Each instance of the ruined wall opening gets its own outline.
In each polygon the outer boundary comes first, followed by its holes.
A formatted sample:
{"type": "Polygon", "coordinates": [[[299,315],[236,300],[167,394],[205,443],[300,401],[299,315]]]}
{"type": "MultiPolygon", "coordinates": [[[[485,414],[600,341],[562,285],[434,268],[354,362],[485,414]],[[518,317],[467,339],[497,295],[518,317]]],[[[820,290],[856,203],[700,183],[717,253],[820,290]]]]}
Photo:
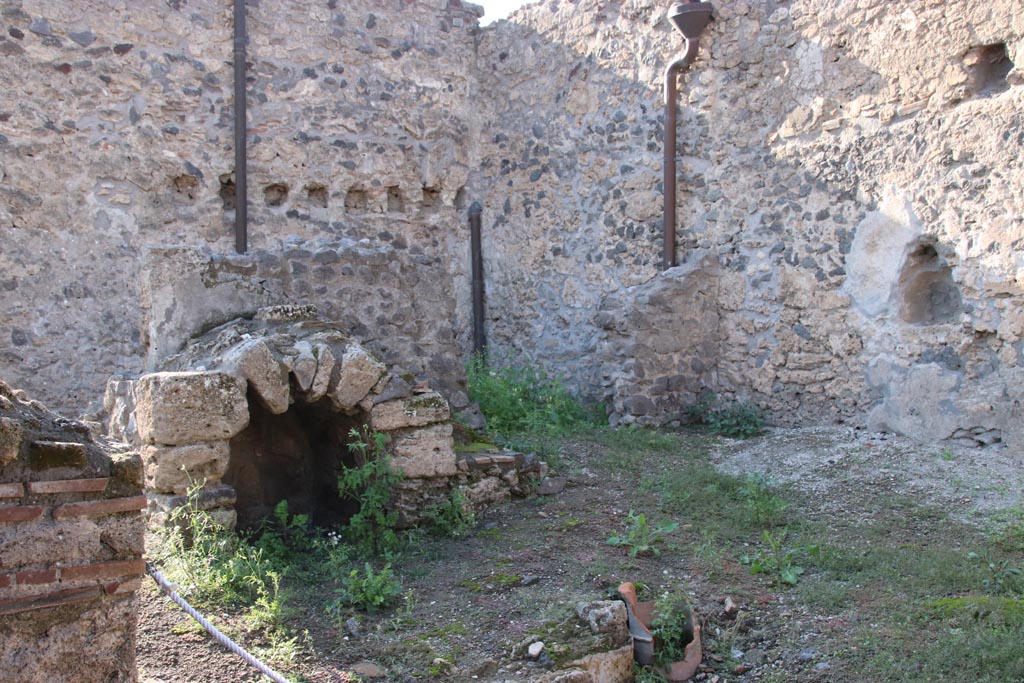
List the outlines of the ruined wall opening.
{"type": "Polygon", "coordinates": [[[971,48],[963,60],[970,71],[973,81],[972,90],[980,96],[994,95],[1008,90],[1010,86],[1008,77],[1014,66],[1007,49],[1007,44],[1003,42],[971,48]]]}
{"type": "Polygon", "coordinates": [[[328,190],[325,185],[318,183],[311,183],[305,187],[307,195],[307,201],[312,205],[325,209],[328,205],[328,190]]]}
{"type": "Polygon", "coordinates": [[[289,192],[289,187],[283,183],[274,183],[264,187],[264,198],[267,206],[274,207],[283,205],[287,199],[289,192]]]}
{"type": "Polygon", "coordinates": [[[230,459],[223,481],[235,489],[237,496],[235,507],[240,529],[257,528],[263,520],[272,517],[275,506],[283,500],[287,500],[289,513],[309,515],[312,522],[320,526],[333,526],[345,521],[358,510],[358,504],[338,498],[337,479],[343,468],[355,466],[355,460],[349,448],[351,429],[363,427],[367,422],[365,414],[349,416],[335,410],[326,398],[311,404],[297,400],[284,414],[274,414],[265,408],[250,390],[248,397],[250,425],[230,440],[230,459]]]}
{"type": "Polygon", "coordinates": [[[368,207],[368,195],[366,190],[358,188],[350,188],[346,194],[344,204],[346,210],[354,210],[365,211],[368,207]]]}
{"type": "Polygon", "coordinates": [[[425,185],[422,189],[421,208],[425,212],[431,212],[441,207],[441,192],[440,188],[425,185]]]}
{"type": "Polygon", "coordinates": [[[179,199],[189,201],[194,200],[198,194],[199,188],[199,181],[196,176],[188,174],[184,174],[176,176],[172,180],[172,184],[176,195],[179,199]]]}
{"type": "Polygon", "coordinates": [[[224,210],[235,210],[235,181],[233,172],[228,174],[223,174],[219,176],[220,187],[218,194],[222,201],[224,210]]]}
{"type": "Polygon", "coordinates": [[[404,211],[404,200],[400,186],[389,186],[387,189],[387,208],[389,213],[400,213],[404,211]]]}
{"type": "Polygon", "coordinates": [[[903,266],[898,283],[900,306],[900,318],[906,323],[920,325],[944,324],[957,322],[962,310],[962,301],[960,292],[953,280],[951,268],[939,254],[934,243],[924,242],[916,245],[910,252],[903,266]]]}

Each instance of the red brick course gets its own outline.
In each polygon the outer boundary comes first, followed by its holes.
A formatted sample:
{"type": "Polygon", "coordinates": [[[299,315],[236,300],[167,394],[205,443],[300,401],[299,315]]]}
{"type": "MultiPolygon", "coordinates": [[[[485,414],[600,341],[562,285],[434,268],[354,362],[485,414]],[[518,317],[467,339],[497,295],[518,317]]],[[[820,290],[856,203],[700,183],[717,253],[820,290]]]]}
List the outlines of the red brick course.
{"type": "Polygon", "coordinates": [[[75,581],[99,579],[109,579],[127,576],[139,575],[145,572],[145,560],[137,560],[106,562],[66,567],[61,570],[61,581],[75,581]]]}
{"type": "Polygon", "coordinates": [[[76,492],[100,492],[106,489],[108,478],[94,478],[92,479],[81,479],[63,480],[28,482],[28,489],[30,493],[37,494],[50,494],[76,492]]]}
{"type": "Polygon", "coordinates": [[[57,571],[54,567],[49,569],[33,570],[19,571],[16,575],[16,581],[18,585],[53,583],[57,578],[57,571]]]}
{"type": "Polygon", "coordinates": [[[41,506],[35,506],[29,505],[25,506],[14,505],[8,506],[0,507],[0,523],[11,522],[22,522],[35,520],[42,516],[45,508],[41,506]]]}
{"type": "Polygon", "coordinates": [[[4,483],[0,485],[0,498],[21,498],[24,494],[24,486],[20,483],[4,483]]]}
{"type": "Polygon", "coordinates": [[[98,598],[100,593],[95,586],[86,588],[70,589],[33,596],[4,600],[0,600],[0,615],[4,615],[33,610],[59,606],[98,598]]]}
{"type": "Polygon", "coordinates": [[[53,516],[55,520],[86,516],[93,516],[141,510],[147,506],[147,500],[144,494],[140,496],[64,504],[54,509],[53,516]]]}

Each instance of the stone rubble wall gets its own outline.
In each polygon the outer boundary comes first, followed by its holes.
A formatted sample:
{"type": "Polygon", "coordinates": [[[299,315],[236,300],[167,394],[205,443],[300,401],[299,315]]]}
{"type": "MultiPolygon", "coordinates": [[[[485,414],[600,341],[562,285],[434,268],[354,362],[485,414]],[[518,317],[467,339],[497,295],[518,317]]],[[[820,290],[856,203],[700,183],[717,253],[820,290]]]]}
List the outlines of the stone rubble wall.
{"type": "Polygon", "coordinates": [[[453,286],[441,257],[387,245],[375,246],[346,239],[291,240],[282,251],[255,249],[245,255],[222,255],[186,246],[154,249],[145,254],[141,297],[144,335],[149,352],[144,365],[148,371],[166,367],[166,361],[189,342],[214,327],[240,317],[252,318],[261,307],[285,305],[297,301],[310,302],[322,317],[362,343],[377,357],[442,390],[458,410],[467,407],[466,380],[452,324],[455,314],[453,286]]]}
{"type": "Polygon", "coordinates": [[[44,683],[67,680],[101,683],[138,680],[135,669],[136,593],[146,566],[142,560],[144,525],[141,512],[147,501],[141,494],[142,469],[136,452],[114,452],[110,447],[94,440],[87,425],[55,415],[40,404],[0,382],[0,670],[22,683],[44,683]]]}
{"type": "Polygon", "coordinates": [[[481,179],[472,184],[483,194],[491,340],[497,353],[556,369],[583,393],[612,403],[612,421],[654,423],[675,420],[701,384],[721,397],[759,404],[778,422],[853,419],[930,441],[952,438],[964,443],[1024,445],[1018,416],[1021,301],[1019,243],[1024,226],[1019,159],[1024,138],[1024,16],[1017,1],[961,0],[952,3],[815,0],[788,2],[717,2],[696,63],[680,79],[678,225],[679,268],[661,274],[662,70],[684,47],[663,17],[667,4],[648,0],[561,0],[527,8],[482,34],[477,65],[488,114],[481,128],[481,179]]]}
{"type": "MultiPolygon", "coordinates": [[[[405,477],[396,487],[394,504],[404,526],[422,521],[424,508],[448,498],[454,486],[460,488],[467,503],[477,509],[525,492],[526,478],[545,479],[547,466],[521,454],[496,454],[475,458],[456,455],[450,402],[409,373],[378,360],[361,344],[330,322],[318,318],[315,306],[261,307],[253,320],[235,320],[190,341],[182,351],[162,362],[159,370],[134,379],[111,380],[105,399],[109,433],[140,448],[151,524],[165,524],[171,511],[187,503],[190,490],[198,484],[195,504],[227,527],[236,525],[241,484],[229,477],[245,478],[246,465],[235,460],[251,455],[235,440],[250,424],[254,400],[272,415],[282,415],[296,406],[326,404],[340,425],[349,415],[362,425],[384,435],[393,466],[405,477]]],[[[333,476],[340,474],[347,451],[339,445],[333,476]]]]}
{"type": "MultiPolygon", "coordinates": [[[[181,244],[221,254],[233,253],[233,52],[231,3],[209,0],[147,0],[122,4],[95,0],[7,0],[0,13],[0,207],[0,371],[5,379],[69,413],[79,413],[100,396],[110,375],[142,372],[154,350],[142,307],[147,253],[181,244]]],[[[451,0],[408,3],[401,0],[326,0],[248,3],[249,240],[251,248],[281,256],[313,240],[365,240],[416,259],[459,254],[430,275],[431,286],[446,287],[468,259],[464,191],[471,165],[472,60],[479,7],[451,0]]],[[[326,311],[347,302],[313,284],[304,298],[326,311]]],[[[383,337],[394,333],[391,328],[373,331],[383,337]]]]}

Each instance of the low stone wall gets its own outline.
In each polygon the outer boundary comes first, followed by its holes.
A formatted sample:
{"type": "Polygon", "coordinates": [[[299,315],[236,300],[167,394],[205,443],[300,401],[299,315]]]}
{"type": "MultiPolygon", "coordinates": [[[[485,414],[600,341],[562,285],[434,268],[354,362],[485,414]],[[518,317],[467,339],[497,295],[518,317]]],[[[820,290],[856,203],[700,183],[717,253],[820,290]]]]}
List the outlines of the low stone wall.
{"type": "Polygon", "coordinates": [[[87,425],[57,416],[0,381],[0,669],[4,679],[23,683],[135,681],[136,592],[144,572],[142,509],[147,501],[141,494],[141,466],[136,453],[116,452],[94,440],[87,425]]]}
{"type": "Polygon", "coordinates": [[[380,361],[361,344],[341,331],[340,324],[321,320],[311,305],[260,308],[254,319],[233,321],[189,342],[181,352],[165,360],[160,370],[135,379],[111,381],[106,398],[110,433],[140,447],[151,519],[158,525],[195,490],[196,503],[227,526],[255,526],[285,499],[292,514],[310,514],[315,523],[334,524],[355,511],[339,497],[334,483],[345,468],[358,464],[352,445],[375,431],[384,435],[393,466],[405,476],[394,497],[404,525],[416,524],[424,506],[448,496],[454,486],[464,487],[468,503],[481,508],[521,490],[519,475],[539,472],[539,464],[523,456],[498,455],[476,462],[459,461],[455,452],[449,402],[412,373],[380,361]]]}

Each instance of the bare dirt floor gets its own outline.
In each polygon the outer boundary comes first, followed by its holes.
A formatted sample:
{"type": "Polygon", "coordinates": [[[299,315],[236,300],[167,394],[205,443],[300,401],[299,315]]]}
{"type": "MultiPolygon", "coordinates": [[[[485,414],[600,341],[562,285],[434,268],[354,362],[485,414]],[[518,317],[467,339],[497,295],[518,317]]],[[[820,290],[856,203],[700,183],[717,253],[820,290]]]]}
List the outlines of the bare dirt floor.
{"type": "MultiPolygon", "coordinates": [[[[512,500],[477,515],[472,533],[461,539],[422,536],[394,562],[406,596],[393,607],[372,616],[354,610],[334,619],[324,609],[336,588],[307,577],[292,577],[289,626],[297,641],[290,653],[268,651],[275,667],[295,681],[532,681],[558,667],[552,657],[526,658],[520,645],[532,635],[555,652],[551,626],[573,616],[577,603],[609,598],[622,580],[640,582],[652,597],[668,592],[685,592],[704,629],[704,660],[696,679],[714,683],[763,681],[1024,681],[1024,611],[1018,571],[1024,564],[1024,456],[1006,450],[914,445],[904,439],[841,427],[771,430],[745,441],[688,432],[667,435],[607,430],[546,444],[547,458],[568,483],[559,494],[512,500]],[[652,527],[678,521],[649,551],[630,556],[630,545],[610,546],[608,538],[627,534],[629,512],[645,515],[652,527]],[[760,489],[751,488],[749,474],[764,474],[760,489]]],[[[194,683],[266,680],[216,643],[150,584],[142,593],[137,653],[143,683],[194,683]]],[[[256,649],[268,646],[241,627],[238,613],[219,609],[208,616],[256,649]]]]}

